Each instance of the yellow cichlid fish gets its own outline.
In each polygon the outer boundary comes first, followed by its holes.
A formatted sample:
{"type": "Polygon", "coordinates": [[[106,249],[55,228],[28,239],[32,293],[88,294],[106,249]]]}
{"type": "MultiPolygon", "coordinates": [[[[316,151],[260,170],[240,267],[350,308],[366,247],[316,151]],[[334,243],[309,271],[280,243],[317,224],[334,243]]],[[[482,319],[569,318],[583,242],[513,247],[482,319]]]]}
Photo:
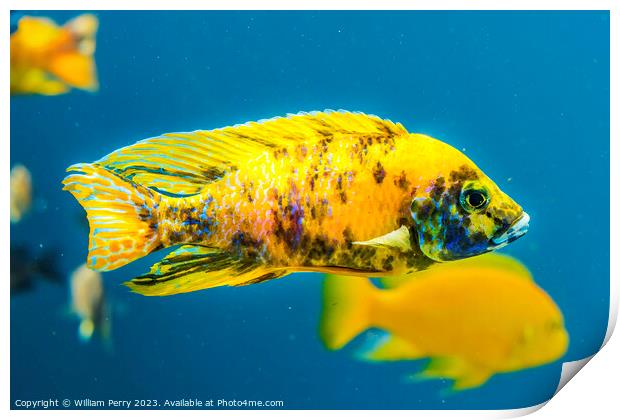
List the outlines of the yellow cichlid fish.
{"type": "Polygon", "coordinates": [[[95,37],[98,25],[98,19],[92,14],[83,14],[69,21],[63,26],[59,26],[48,18],[25,16],[19,20],[17,30],[10,37],[10,87],[11,95],[26,95],[30,94],[55,95],[66,93],[73,87],[89,91],[96,91],[98,87],[95,62],[93,56],[95,49],[95,37]]]}
{"type": "Polygon", "coordinates": [[[67,169],[72,173],[64,179],[64,189],[72,193],[87,212],[90,228],[88,266],[99,271],[114,270],[157,249],[182,245],[151,268],[150,272],[127,283],[134,291],[147,295],[167,295],[226,285],[241,286],[280,277],[292,272],[310,271],[360,275],[395,275],[422,270],[436,263],[469,257],[501,247],[526,233],[529,217],[462,153],[447,144],[424,135],[408,133],[402,125],[370,115],[340,111],[326,111],[300,114],[207,131],[165,134],[116,151],[91,164],[76,164],[67,169]]]}
{"type": "Polygon", "coordinates": [[[493,374],[515,371],[552,362],[560,358],[567,351],[568,337],[560,310],[550,297],[534,283],[528,270],[514,258],[493,253],[465,260],[444,264],[397,281],[387,278],[387,283],[395,288],[384,290],[376,288],[365,278],[329,276],[324,284],[323,312],[320,327],[320,335],[327,348],[334,350],[341,348],[358,334],[373,326],[389,333],[387,338],[362,354],[362,358],[372,361],[390,361],[425,358],[431,359],[425,370],[413,377],[417,379],[446,378],[454,380],[453,391],[482,386],[493,374]]]}

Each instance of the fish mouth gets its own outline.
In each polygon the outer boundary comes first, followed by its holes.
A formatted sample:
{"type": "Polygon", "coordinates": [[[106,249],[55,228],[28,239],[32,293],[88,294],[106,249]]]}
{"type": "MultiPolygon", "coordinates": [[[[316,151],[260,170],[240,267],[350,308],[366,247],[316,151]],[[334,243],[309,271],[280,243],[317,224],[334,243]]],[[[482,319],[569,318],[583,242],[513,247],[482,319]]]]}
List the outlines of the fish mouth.
{"type": "Polygon", "coordinates": [[[492,244],[491,249],[497,249],[503,247],[516,240],[522,236],[528,231],[530,218],[526,212],[523,212],[521,216],[515,221],[509,227],[505,232],[500,235],[495,237],[491,240],[492,244]]]}

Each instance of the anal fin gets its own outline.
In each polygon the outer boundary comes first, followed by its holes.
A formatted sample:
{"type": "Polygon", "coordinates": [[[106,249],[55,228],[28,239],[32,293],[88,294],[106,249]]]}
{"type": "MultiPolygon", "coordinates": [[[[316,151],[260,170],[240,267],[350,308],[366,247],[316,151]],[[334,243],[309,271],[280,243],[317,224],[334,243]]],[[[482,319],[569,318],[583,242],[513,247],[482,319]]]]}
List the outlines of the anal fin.
{"type": "Polygon", "coordinates": [[[437,358],[433,358],[422,372],[414,375],[412,379],[417,381],[431,379],[450,379],[454,381],[449,392],[454,392],[479,387],[486,383],[493,373],[487,368],[473,364],[462,359],[449,357],[441,357],[437,358]]]}
{"type": "Polygon", "coordinates": [[[224,251],[213,248],[191,245],[186,245],[177,249],[152,266],[150,272],[125,283],[134,292],[148,296],[162,296],[188,292],[222,286],[241,286],[253,284],[287,275],[287,270],[264,266],[253,260],[247,260],[236,258],[224,251]]]}
{"type": "Polygon", "coordinates": [[[456,378],[452,386],[452,391],[460,391],[479,387],[485,384],[491,377],[491,373],[484,370],[478,370],[467,373],[467,375],[456,378]]]}

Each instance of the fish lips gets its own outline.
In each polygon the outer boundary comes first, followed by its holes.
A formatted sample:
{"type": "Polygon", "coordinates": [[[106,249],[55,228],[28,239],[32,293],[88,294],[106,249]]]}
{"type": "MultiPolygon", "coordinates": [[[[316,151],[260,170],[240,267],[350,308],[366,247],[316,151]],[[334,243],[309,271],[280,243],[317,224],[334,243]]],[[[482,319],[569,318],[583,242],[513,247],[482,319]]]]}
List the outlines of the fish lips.
{"type": "Polygon", "coordinates": [[[507,230],[491,239],[491,245],[488,250],[498,249],[503,247],[516,240],[522,236],[528,231],[530,218],[526,212],[523,212],[519,218],[513,222],[513,224],[509,226],[507,230]]]}

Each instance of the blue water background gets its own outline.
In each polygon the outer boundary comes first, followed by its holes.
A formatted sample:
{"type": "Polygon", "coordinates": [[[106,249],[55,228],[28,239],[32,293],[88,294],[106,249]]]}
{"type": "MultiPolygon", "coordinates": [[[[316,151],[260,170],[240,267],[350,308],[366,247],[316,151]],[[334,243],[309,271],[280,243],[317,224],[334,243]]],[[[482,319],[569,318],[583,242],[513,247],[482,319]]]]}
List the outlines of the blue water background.
{"type": "MultiPolygon", "coordinates": [[[[87,235],[80,206],[60,185],[66,166],[97,159],[117,148],[160,133],[212,128],[290,113],[331,108],[363,111],[401,122],[411,131],[429,134],[462,149],[532,216],[530,233],[503,250],[527,263],[536,280],[561,307],[572,342],[564,360],[579,359],[597,352],[606,331],[609,301],[609,16],[607,12],[101,12],[96,57],[101,87],[96,95],[76,91],[64,96],[11,98],[11,164],[24,163],[32,172],[36,195],[35,209],[21,224],[11,227],[11,243],[28,243],[34,251],[59,246],[58,264],[67,275],[86,259],[87,235]]],[[[284,400],[286,408],[516,408],[543,402],[553,394],[560,374],[561,363],[493,377],[484,387],[449,396],[437,392],[447,385],[439,381],[409,384],[402,377],[419,369],[423,363],[366,364],[352,357],[353,348],[328,353],[317,340],[321,275],[300,274],[246,288],[222,288],[162,298],[146,298],[129,292],[121,282],[142,273],[163,252],[104,275],[107,297],[113,308],[113,351],[107,351],[97,340],[85,345],[77,339],[77,321],[66,314],[68,289],[40,283],[34,291],[11,298],[11,399],[67,398],[222,399],[284,400]]],[[[42,12],[61,23],[79,13],[74,12],[42,12]]]]}

